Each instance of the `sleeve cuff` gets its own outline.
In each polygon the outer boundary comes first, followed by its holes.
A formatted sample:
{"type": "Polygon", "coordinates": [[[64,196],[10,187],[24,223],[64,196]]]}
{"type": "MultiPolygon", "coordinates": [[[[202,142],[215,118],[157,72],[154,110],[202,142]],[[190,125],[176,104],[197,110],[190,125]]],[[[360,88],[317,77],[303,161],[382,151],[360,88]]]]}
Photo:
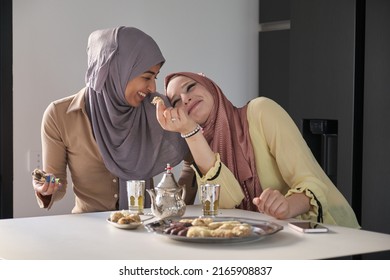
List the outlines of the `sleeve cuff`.
{"type": "Polygon", "coordinates": [[[295,189],[290,189],[286,195],[286,197],[290,196],[295,193],[303,193],[308,197],[310,198],[310,202],[311,208],[308,212],[300,215],[299,217],[304,220],[315,220],[320,223],[323,223],[323,206],[320,201],[316,196],[310,189],[306,188],[293,188],[295,189]]]}
{"type": "Polygon", "coordinates": [[[202,174],[195,163],[192,166],[192,167],[196,173],[199,178],[200,182],[205,183],[205,182],[214,180],[219,176],[221,169],[222,166],[219,153],[216,153],[215,156],[216,159],[213,167],[211,167],[205,175],[202,174]]]}
{"type": "Polygon", "coordinates": [[[42,196],[40,193],[36,192],[35,193],[39,207],[43,209],[45,208],[49,210],[50,209],[53,202],[52,201],[52,195],[46,196],[42,196]]]}

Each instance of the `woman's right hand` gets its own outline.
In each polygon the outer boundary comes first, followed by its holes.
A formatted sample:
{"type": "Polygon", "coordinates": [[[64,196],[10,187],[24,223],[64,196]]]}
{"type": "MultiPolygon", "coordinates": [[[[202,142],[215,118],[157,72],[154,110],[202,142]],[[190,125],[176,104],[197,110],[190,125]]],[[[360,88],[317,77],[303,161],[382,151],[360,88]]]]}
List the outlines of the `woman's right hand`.
{"type": "Polygon", "coordinates": [[[162,128],[168,131],[177,132],[182,134],[186,134],[196,128],[197,124],[195,121],[193,121],[183,109],[170,107],[168,109],[163,102],[158,102],[156,105],[156,111],[157,119],[160,124],[162,128]]]}
{"type": "Polygon", "coordinates": [[[45,182],[38,180],[33,177],[32,182],[34,190],[39,194],[43,196],[48,196],[53,194],[61,187],[61,183],[59,183],[55,176],[51,174],[47,174],[47,176],[45,180],[45,182]]]}

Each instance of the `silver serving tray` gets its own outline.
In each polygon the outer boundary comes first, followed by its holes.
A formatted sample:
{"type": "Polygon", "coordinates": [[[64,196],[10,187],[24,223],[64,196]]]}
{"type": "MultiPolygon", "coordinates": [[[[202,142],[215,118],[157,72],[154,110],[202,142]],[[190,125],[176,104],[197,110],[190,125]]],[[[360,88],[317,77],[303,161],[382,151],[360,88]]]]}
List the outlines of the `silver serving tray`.
{"type": "Polygon", "coordinates": [[[262,220],[250,219],[246,218],[228,217],[214,217],[213,220],[217,222],[220,221],[229,221],[233,220],[238,221],[252,225],[252,234],[248,236],[242,237],[225,238],[221,237],[191,237],[181,236],[164,233],[164,230],[170,226],[171,222],[178,221],[182,219],[191,219],[200,218],[195,216],[185,217],[166,219],[157,221],[150,223],[144,225],[147,230],[158,235],[167,237],[174,240],[186,242],[203,243],[229,243],[248,242],[260,240],[267,236],[274,234],[283,229],[283,226],[277,224],[272,222],[262,220]]]}

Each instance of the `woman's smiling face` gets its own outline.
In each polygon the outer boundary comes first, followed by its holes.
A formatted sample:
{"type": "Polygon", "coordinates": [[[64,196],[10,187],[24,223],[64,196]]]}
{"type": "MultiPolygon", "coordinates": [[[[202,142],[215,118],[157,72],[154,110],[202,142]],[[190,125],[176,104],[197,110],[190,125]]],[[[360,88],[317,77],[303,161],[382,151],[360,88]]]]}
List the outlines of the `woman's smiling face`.
{"type": "Polygon", "coordinates": [[[204,86],[192,79],[184,76],[177,76],[170,80],[167,86],[166,93],[171,103],[174,108],[183,108],[194,121],[201,125],[205,123],[209,116],[214,105],[214,100],[211,94],[204,86]]]}
{"type": "Polygon", "coordinates": [[[152,67],[140,75],[129,81],[126,87],[125,94],[125,98],[130,106],[138,107],[147,95],[156,91],[156,83],[155,81],[160,70],[162,64],[159,64],[152,67]]]}

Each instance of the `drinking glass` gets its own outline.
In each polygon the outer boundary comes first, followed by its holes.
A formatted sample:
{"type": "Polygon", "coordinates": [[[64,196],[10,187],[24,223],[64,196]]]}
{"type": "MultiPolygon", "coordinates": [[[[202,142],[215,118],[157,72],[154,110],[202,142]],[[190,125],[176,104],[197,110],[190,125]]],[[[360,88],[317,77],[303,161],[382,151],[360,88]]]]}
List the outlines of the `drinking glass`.
{"type": "Polygon", "coordinates": [[[127,190],[128,200],[129,210],[132,214],[133,213],[143,214],[144,208],[145,185],[145,180],[130,180],[128,181],[127,182],[127,190]]]}
{"type": "Polygon", "coordinates": [[[202,185],[201,186],[201,193],[200,197],[202,205],[203,216],[216,216],[218,215],[219,207],[220,185],[218,184],[204,184],[202,185]]]}

